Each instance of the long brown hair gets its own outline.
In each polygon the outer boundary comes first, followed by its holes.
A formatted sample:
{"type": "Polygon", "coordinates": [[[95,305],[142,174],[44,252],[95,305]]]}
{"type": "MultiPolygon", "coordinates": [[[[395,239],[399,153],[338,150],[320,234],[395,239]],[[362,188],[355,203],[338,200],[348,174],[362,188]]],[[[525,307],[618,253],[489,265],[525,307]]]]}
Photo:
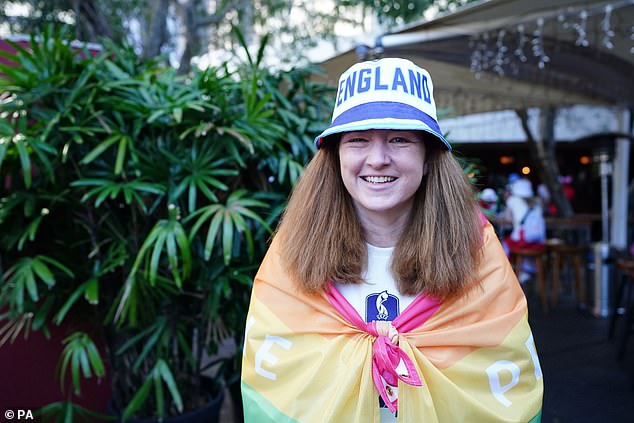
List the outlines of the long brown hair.
{"type": "MultiPolygon", "coordinates": [[[[434,140],[426,144],[427,173],[416,194],[406,231],[401,234],[392,256],[391,268],[401,294],[414,295],[423,292],[442,298],[447,298],[463,290],[473,281],[482,243],[481,224],[472,187],[452,154],[439,146],[434,140]]],[[[354,210],[352,200],[343,184],[340,172],[337,140],[332,139],[325,142],[311,161],[293,191],[277,232],[281,242],[281,258],[290,276],[306,291],[315,292],[323,288],[328,280],[344,283],[363,283],[361,275],[367,260],[367,251],[362,228],[354,210]]]]}

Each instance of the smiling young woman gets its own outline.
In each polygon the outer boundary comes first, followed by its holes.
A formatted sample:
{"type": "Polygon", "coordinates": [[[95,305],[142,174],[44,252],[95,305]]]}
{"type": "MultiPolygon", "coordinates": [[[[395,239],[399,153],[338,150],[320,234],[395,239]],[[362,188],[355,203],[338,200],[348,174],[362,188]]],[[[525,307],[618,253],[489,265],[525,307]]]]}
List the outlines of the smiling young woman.
{"type": "Polygon", "coordinates": [[[527,318],[526,300],[491,225],[479,211],[472,186],[453,155],[437,123],[431,76],[423,69],[404,59],[384,59],[356,64],[341,76],[331,125],[315,139],[318,150],[295,187],[271,245],[255,278],[245,337],[242,390],[246,421],[351,422],[441,421],[508,422],[539,422],[543,389],[542,374],[527,318]]]}

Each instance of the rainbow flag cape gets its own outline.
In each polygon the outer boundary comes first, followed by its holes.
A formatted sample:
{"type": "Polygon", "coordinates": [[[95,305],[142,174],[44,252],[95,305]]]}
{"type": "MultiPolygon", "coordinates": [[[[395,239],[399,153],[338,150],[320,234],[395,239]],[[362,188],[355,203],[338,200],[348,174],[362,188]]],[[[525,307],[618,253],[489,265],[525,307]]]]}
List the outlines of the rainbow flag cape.
{"type": "Polygon", "coordinates": [[[478,271],[480,283],[461,297],[442,303],[421,295],[393,323],[399,333],[398,347],[390,346],[375,331],[373,325],[357,321],[345,306],[336,302],[345,300],[330,287],[317,296],[302,293],[285,273],[279,255],[280,244],[274,240],[255,278],[246,327],[242,369],[242,394],[246,422],[351,422],[379,422],[379,390],[376,383],[377,372],[389,371],[389,353],[404,358],[411,367],[410,375],[417,381],[398,379],[398,422],[540,422],[544,380],[528,322],[526,300],[491,225],[487,222],[483,231],[484,258],[478,271]],[[387,359],[379,360],[382,350],[387,359]]]}

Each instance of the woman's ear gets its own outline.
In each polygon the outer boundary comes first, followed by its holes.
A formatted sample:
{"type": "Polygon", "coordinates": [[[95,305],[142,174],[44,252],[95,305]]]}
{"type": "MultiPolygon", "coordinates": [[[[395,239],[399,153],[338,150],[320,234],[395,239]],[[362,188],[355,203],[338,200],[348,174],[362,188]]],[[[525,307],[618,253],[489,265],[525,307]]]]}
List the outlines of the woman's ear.
{"type": "Polygon", "coordinates": [[[431,160],[436,160],[439,151],[438,147],[437,140],[432,138],[426,133],[422,132],[423,138],[423,144],[425,151],[424,155],[423,170],[423,176],[427,176],[429,169],[429,164],[430,158],[434,158],[431,160]]]}

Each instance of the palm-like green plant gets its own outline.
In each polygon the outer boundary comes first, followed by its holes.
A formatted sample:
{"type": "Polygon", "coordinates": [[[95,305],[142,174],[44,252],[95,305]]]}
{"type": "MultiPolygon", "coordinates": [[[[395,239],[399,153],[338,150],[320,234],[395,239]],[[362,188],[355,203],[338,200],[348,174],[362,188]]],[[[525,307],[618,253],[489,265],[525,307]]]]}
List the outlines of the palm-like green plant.
{"type": "MultiPolygon", "coordinates": [[[[154,61],[140,61],[130,48],[105,44],[101,55],[75,51],[63,41],[66,34],[48,30],[33,37],[28,49],[19,48],[10,58],[20,67],[1,66],[0,187],[0,348],[31,329],[47,332],[49,326],[91,320],[108,341],[106,350],[99,350],[90,334],[79,329],[67,337],[58,375],[65,389],[65,374],[70,374],[70,401],[49,406],[44,411],[54,415],[92,416],[72,403],[72,396],[81,395],[81,379],[111,373],[114,406],[127,418],[136,415],[163,417],[184,412],[187,400],[197,397],[208,356],[215,354],[222,338],[233,337],[239,347],[252,279],[287,194],[312,152],[312,139],[325,117],[330,90],[310,82],[311,70],[305,69],[273,74],[259,67],[263,49],[235,72],[223,66],[182,76],[154,61]]],[[[238,359],[226,362],[227,376],[236,379],[238,359]]]]}

